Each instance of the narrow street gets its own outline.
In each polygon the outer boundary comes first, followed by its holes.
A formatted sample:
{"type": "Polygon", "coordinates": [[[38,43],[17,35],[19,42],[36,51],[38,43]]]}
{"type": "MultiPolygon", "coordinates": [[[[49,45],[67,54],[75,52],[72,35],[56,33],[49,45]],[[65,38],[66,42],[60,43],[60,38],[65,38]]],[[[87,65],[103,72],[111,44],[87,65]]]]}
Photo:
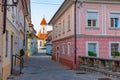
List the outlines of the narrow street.
{"type": "MultiPolygon", "coordinates": [[[[87,72],[84,74],[76,74],[77,72],[73,70],[70,70],[66,67],[62,65],[57,63],[57,62],[51,60],[51,56],[49,56],[44,53],[37,53],[39,54],[34,54],[36,55],[32,56],[28,59],[27,60],[25,63],[23,71],[22,70],[23,74],[20,76],[20,80],[98,80],[98,78],[107,77],[103,75],[98,73],[87,73],[87,72]]],[[[117,79],[111,79],[114,80],[119,80],[117,79]]]]}

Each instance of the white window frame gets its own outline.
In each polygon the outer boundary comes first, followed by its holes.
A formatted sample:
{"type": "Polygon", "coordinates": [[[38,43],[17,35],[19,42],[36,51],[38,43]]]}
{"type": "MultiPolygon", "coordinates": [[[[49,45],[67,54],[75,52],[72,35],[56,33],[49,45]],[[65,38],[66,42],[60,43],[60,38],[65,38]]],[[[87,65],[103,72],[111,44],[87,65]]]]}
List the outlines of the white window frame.
{"type": "Polygon", "coordinates": [[[58,30],[59,28],[59,35],[61,35],[61,23],[57,24],[59,25],[58,28],[59,26],[58,30]]]}
{"type": "Polygon", "coordinates": [[[8,54],[9,50],[8,52],[9,48],[9,32],[10,31],[6,30],[6,45],[5,52],[6,50],[5,55],[5,57],[8,57],[8,54]]]}
{"type": "Polygon", "coordinates": [[[96,53],[97,56],[95,57],[99,57],[99,42],[97,41],[87,41],[86,44],[86,56],[90,56],[88,54],[88,44],[91,43],[96,43],[96,46],[97,48],[96,47],[97,51],[96,49],[97,55],[96,53]]]}
{"type": "Polygon", "coordinates": [[[71,42],[68,42],[67,45],[67,51],[69,57],[71,54],[71,42]]]}
{"type": "Polygon", "coordinates": [[[116,43],[118,43],[119,45],[119,50],[120,52],[120,42],[119,41],[115,42],[114,41],[110,41],[109,44],[109,57],[113,57],[111,54],[111,44],[116,43]]]}
{"type": "Polygon", "coordinates": [[[66,30],[70,31],[71,25],[70,26],[71,18],[70,13],[68,16],[68,20],[67,25],[68,23],[67,27],[68,25],[68,29],[66,30]]]}
{"type": "Polygon", "coordinates": [[[63,43],[62,46],[62,54],[65,54],[65,43],[63,43]]]}
{"type": "Polygon", "coordinates": [[[86,15],[86,28],[99,28],[99,10],[87,10],[86,15]],[[87,13],[90,13],[88,12],[93,13],[91,12],[96,13],[98,14],[96,22],[96,26],[88,26],[88,18],[87,13]]]}
{"type": "Polygon", "coordinates": [[[118,17],[119,21],[118,24],[119,22],[118,27],[113,26],[115,27],[111,27],[111,16],[110,15],[113,14],[120,14],[120,11],[110,11],[109,13],[109,28],[114,28],[112,29],[119,28],[120,28],[120,17],[118,17]]]}
{"type": "Polygon", "coordinates": [[[62,24],[63,22],[62,26],[63,24],[63,33],[65,33],[65,19],[63,19],[62,24]]]}

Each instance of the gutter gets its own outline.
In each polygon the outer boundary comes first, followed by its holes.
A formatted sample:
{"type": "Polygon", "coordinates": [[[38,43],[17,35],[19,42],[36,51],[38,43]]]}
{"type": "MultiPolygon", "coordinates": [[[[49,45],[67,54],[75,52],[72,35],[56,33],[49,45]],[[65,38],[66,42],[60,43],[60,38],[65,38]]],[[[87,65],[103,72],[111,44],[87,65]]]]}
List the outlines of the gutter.
{"type": "Polygon", "coordinates": [[[74,59],[74,63],[75,67],[74,65],[75,69],[78,67],[76,65],[77,61],[76,63],[77,59],[77,47],[76,42],[77,44],[76,35],[76,26],[77,28],[76,21],[76,5],[78,1],[78,0],[75,1],[74,12],[75,12],[74,17],[74,54],[75,52],[74,59]]]}

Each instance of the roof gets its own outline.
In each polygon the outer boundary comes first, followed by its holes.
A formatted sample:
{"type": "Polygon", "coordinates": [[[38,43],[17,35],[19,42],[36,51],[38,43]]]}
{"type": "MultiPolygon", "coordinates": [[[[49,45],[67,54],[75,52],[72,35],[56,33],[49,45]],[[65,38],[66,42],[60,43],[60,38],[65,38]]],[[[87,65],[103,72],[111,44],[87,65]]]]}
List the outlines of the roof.
{"type": "Polygon", "coordinates": [[[97,3],[104,4],[115,4],[119,5],[120,4],[120,0],[65,0],[64,1],[57,11],[49,22],[48,24],[50,25],[55,23],[58,18],[60,18],[60,17],[70,6],[70,5],[75,3],[75,1],[77,1],[79,3],[90,3],[99,4],[97,3]]]}
{"type": "Polygon", "coordinates": [[[64,1],[56,12],[52,18],[49,22],[48,24],[50,25],[54,23],[52,22],[56,22],[57,18],[58,18],[68,9],[70,5],[74,4],[75,0],[64,0],[64,1]]]}
{"type": "Polygon", "coordinates": [[[46,19],[44,18],[43,18],[40,24],[41,25],[47,25],[46,19]]]}
{"type": "Polygon", "coordinates": [[[41,30],[39,31],[37,36],[39,40],[46,40],[46,34],[41,33],[41,30]]]}

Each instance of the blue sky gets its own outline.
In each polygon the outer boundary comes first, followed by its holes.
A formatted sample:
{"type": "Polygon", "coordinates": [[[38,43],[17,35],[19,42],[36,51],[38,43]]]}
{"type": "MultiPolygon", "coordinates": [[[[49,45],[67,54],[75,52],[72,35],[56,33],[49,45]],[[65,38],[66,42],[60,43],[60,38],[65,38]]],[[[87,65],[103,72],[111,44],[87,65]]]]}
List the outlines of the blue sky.
{"type": "MultiPolygon", "coordinates": [[[[31,0],[31,10],[32,22],[36,31],[40,30],[40,23],[43,17],[45,17],[47,22],[49,22],[55,13],[61,5],[62,4],[64,0],[31,0]]],[[[50,27],[49,25],[48,30],[52,28],[50,27]]]]}

